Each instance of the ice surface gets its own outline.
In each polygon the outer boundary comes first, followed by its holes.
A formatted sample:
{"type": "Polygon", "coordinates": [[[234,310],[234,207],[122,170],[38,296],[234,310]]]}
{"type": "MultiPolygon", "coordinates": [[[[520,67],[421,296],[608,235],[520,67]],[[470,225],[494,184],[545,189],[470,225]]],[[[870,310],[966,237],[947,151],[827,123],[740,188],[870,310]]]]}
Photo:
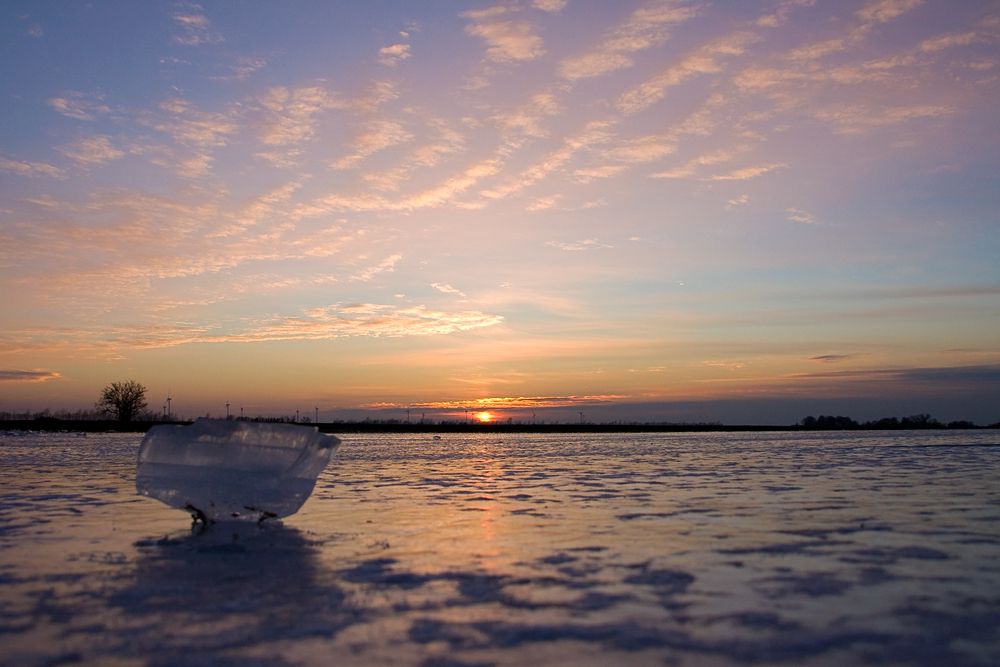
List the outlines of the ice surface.
{"type": "Polygon", "coordinates": [[[311,494],[316,480],[340,445],[336,437],[319,433],[316,427],[201,418],[188,426],[162,425],[151,428],[142,441],[139,452],[135,486],[139,493],[159,500],[174,508],[186,510],[203,520],[222,521],[242,520],[257,521],[267,518],[283,518],[298,511],[311,494]]]}
{"type": "Polygon", "coordinates": [[[181,512],[135,498],[134,473],[141,434],[28,434],[0,439],[0,666],[67,665],[320,667],[521,665],[729,667],[862,667],[998,667],[1000,658],[1000,430],[944,430],[736,433],[562,434],[371,434],[351,436],[292,522],[219,523],[204,531],[190,531],[181,512]]]}

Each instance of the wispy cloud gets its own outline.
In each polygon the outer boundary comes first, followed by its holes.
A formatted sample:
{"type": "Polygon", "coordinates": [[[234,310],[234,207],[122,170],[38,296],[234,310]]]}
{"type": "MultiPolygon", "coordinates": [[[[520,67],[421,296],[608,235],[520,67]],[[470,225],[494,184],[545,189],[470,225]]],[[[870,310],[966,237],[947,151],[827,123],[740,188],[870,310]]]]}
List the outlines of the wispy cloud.
{"type": "MultiPolygon", "coordinates": [[[[540,93],[533,96],[530,102],[510,112],[501,112],[492,116],[491,120],[504,130],[505,134],[522,135],[530,137],[546,137],[550,133],[541,126],[544,118],[560,115],[561,111],[554,95],[550,93],[540,93]]],[[[517,145],[521,143],[516,137],[513,141],[508,138],[508,144],[517,145]]]]}
{"type": "Polygon", "coordinates": [[[668,89],[700,74],[709,74],[721,72],[722,67],[717,61],[717,57],[723,55],[733,56],[744,54],[747,45],[759,39],[754,33],[740,32],[711,42],[688,55],[678,64],[670,67],[636,87],[622,94],[616,104],[618,110],[627,115],[642,111],[664,98],[668,89]]]}
{"type": "Polygon", "coordinates": [[[60,179],[66,178],[66,174],[64,170],[45,163],[35,162],[23,162],[11,160],[0,156],[0,171],[4,171],[17,174],[23,176],[37,176],[42,175],[60,179]]]}
{"type": "Polygon", "coordinates": [[[699,167],[727,162],[732,160],[741,153],[751,150],[749,146],[742,146],[735,148],[729,148],[716,150],[699,156],[682,166],[669,171],[650,174],[650,177],[659,178],[681,178],[691,176],[697,173],[699,167]]]}
{"type": "Polygon", "coordinates": [[[561,76],[571,81],[603,75],[619,69],[631,67],[634,63],[630,55],[662,43],[668,36],[670,28],[694,17],[699,13],[699,6],[691,4],[678,6],[677,2],[668,0],[653,2],[633,12],[629,18],[608,35],[595,49],[583,55],[564,59],[559,66],[561,76]]]}
{"type": "Polygon", "coordinates": [[[177,147],[163,144],[147,143],[134,143],[128,147],[128,152],[132,155],[145,156],[151,163],[171,170],[179,176],[188,179],[202,178],[210,173],[210,168],[214,158],[202,149],[192,150],[186,147],[177,147]]]}
{"type": "Polygon", "coordinates": [[[805,223],[806,224],[816,224],[816,221],[813,215],[805,211],[794,208],[789,208],[786,210],[787,214],[787,219],[792,221],[805,223]]]}
{"type": "Polygon", "coordinates": [[[378,62],[387,66],[393,67],[410,57],[410,45],[406,44],[396,44],[388,47],[384,47],[379,50],[378,62]]]}
{"type": "Polygon", "coordinates": [[[317,116],[321,111],[350,108],[350,103],[321,87],[315,86],[290,90],[285,87],[273,87],[257,98],[264,110],[262,119],[259,124],[261,143],[271,146],[280,146],[303,142],[313,138],[318,120],[317,116]]]}
{"type": "Polygon", "coordinates": [[[785,58],[795,61],[808,61],[818,59],[830,54],[844,50],[848,46],[848,42],[844,39],[837,38],[811,44],[794,49],[785,54],[785,58]]]}
{"type": "Polygon", "coordinates": [[[857,16],[865,22],[870,24],[887,22],[899,16],[924,4],[924,0],[876,0],[857,12],[857,16]]]}
{"type": "Polygon", "coordinates": [[[209,79],[217,81],[243,81],[248,79],[252,73],[266,66],[268,62],[265,58],[254,56],[245,56],[237,59],[235,63],[228,66],[230,73],[226,75],[222,75],[210,76],[209,79]]]}
{"type": "MultiPolygon", "coordinates": [[[[485,197],[492,199],[499,199],[513,195],[539,182],[563,168],[575,154],[585,150],[608,142],[611,138],[610,128],[613,123],[609,121],[591,121],[578,133],[567,136],[560,147],[546,154],[537,162],[517,175],[508,177],[493,187],[479,192],[485,197]]],[[[624,146],[626,153],[635,146],[624,146]]],[[[649,150],[650,146],[646,145],[644,150],[649,150]]]]}
{"type": "Polygon", "coordinates": [[[957,110],[953,105],[923,105],[883,108],[859,104],[847,106],[843,105],[816,110],[813,115],[819,119],[836,125],[839,133],[853,134],[865,132],[875,127],[896,124],[919,118],[935,118],[954,114],[957,110]]]}
{"type": "Polygon", "coordinates": [[[757,26],[768,27],[779,27],[785,24],[791,11],[798,7],[807,7],[815,5],[816,0],[785,0],[777,5],[776,10],[772,13],[761,16],[756,22],[757,26]]]}
{"type": "Polygon", "coordinates": [[[60,148],[61,152],[71,159],[84,166],[99,166],[123,156],[125,153],[111,144],[111,138],[104,135],[84,135],[71,144],[60,148]]]}
{"type": "Polygon", "coordinates": [[[486,10],[464,12],[462,16],[474,21],[464,29],[470,35],[483,38],[487,44],[486,57],[490,60],[503,63],[534,60],[545,53],[543,40],[535,34],[533,26],[525,20],[499,20],[501,16],[517,10],[502,6],[497,6],[486,10]]]}
{"type": "Polygon", "coordinates": [[[291,317],[281,318],[272,322],[263,322],[247,331],[222,337],[226,341],[250,341],[304,339],[321,339],[354,336],[383,336],[388,337],[442,335],[500,324],[504,318],[498,315],[490,315],[477,311],[448,312],[429,310],[422,306],[406,308],[368,303],[354,304],[338,304],[333,306],[308,310],[303,318],[291,317]]]}
{"type": "Polygon", "coordinates": [[[978,36],[976,31],[946,35],[925,40],[920,44],[919,49],[924,52],[933,52],[957,46],[962,46],[970,44],[977,40],[978,36]]]}
{"type": "Polygon", "coordinates": [[[539,211],[551,209],[557,205],[562,196],[562,195],[557,194],[550,196],[536,199],[536,200],[527,206],[527,210],[532,211],[539,211]]]}
{"type": "Polygon", "coordinates": [[[627,165],[603,165],[603,166],[591,168],[583,168],[575,170],[572,174],[582,183],[588,183],[594,179],[611,177],[627,169],[627,165]]]}
{"type": "Polygon", "coordinates": [[[460,194],[466,191],[484,178],[495,174],[498,170],[498,164],[493,160],[487,160],[473,165],[461,173],[448,179],[439,186],[420,192],[402,202],[400,206],[401,210],[409,210],[436,206],[453,200],[460,194]]]}
{"type": "Polygon", "coordinates": [[[394,254],[387,258],[377,265],[368,268],[356,275],[351,276],[351,280],[365,281],[369,281],[377,274],[385,272],[392,272],[396,263],[403,257],[399,254],[394,254]]]}
{"type": "MultiPolygon", "coordinates": [[[[349,337],[391,337],[443,335],[497,325],[504,321],[503,316],[485,314],[479,311],[447,312],[427,309],[423,306],[402,308],[395,306],[367,303],[342,303],[324,307],[306,309],[301,316],[271,316],[237,323],[221,322],[210,324],[138,324],[123,326],[69,330],[37,330],[26,333],[22,347],[37,350],[52,349],[69,344],[79,349],[99,350],[106,354],[114,355],[123,350],[173,347],[194,343],[247,343],[289,340],[319,340],[349,337]]],[[[20,382],[39,381],[59,377],[57,372],[0,370],[0,381],[20,382]]]]}
{"type": "Polygon", "coordinates": [[[657,135],[650,135],[622,141],[614,147],[602,151],[603,156],[609,159],[630,164],[653,161],[677,152],[677,144],[668,137],[657,135]]]}
{"type": "Polygon", "coordinates": [[[596,239],[587,239],[573,243],[549,241],[544,244],[546,245],[568,251],[581,251],[590,249],[611,248],[611,246],[601,243],[596,239]]]}
{"type": "Polygon", "coordinates": [[[909,368],[883,368],[835,371],[825,371],[791,374],[782,379],[794,385],[807,382],[818,387],[828,383],[829,387],[849,387],[854,396],[874,393],[883,397],[887,395],[908,396],[927,394],[955,393],[959,395],[980,395],[984,392],[996,392],[1000,384],[1000,367],[993,365],[909,368]]]}
{"type": "Polygon", "coordinates": [[[826,355],[821,355],[807,358],[807,360],[822,363],[835,363],[853,358],[857,355],[845,354],[828,354],[826,355]]]}
{"type": "Polygon", "coordinates": [[[532,0],[532,6],[537,9],[548,12],[557,12],[563,9],[567,4],[567,0],[532,0]]]}
{"type": "Polygon", "coordinates": [[[60,113],[68,117],[83,120],[92,120],[96,114],[105,114],[110,113],[111,109],[103,103],[103,96],[98,95],[94,96],[74,91],[67,91],[63,96],[47,100],[47,104],[60,113]]]}
{"type": "Polygon", "coordinates": [[[454,294],[462,297],[466,297],[466,294],[448,284],[432,283],[431,286],[443,293],[450,294],[454,294]]]}
{"type": "Polygon", "coordinates": [[[20,370],[0,369],[0,382],[43,382],[50,379],[61,378],[60,374],[56,372],[39,370],[20,370]]]}
{"type": "Polygon", "coordinates": [[[350,143],[350,148],[356,151],[352,154],[331,162],[332,167],[338,169],[346,169],[354,166],[373,153],[392,146],[410,141],[414,136],[399,123],[389,120],[379,119],[368,122],[362,131],[350,143]]]}
{"type": "Polygon", "coordinates": [[[299,156],[302,155],[302,151],[298,149],[290,149],[282,151],[268,151],[257,153],[254,156],[265,161],[277,168],[288,168],[295,167],[300,165],[299,156]]]}
{"type": "Polygon", "coordinates": [[[225,146],[228,138],[239,130],[239,125],[233,113],[205,112],[195,109],[193,104],[181,98],[170,98],[159,105],[160,114],[145,114],[139,121],[168,135],[177,143],[191,146],[208,147],[225,146]]]}
{"type": "Polygon", "coordinates": [[[176,42],[186,45],[197,45],[207,43],[215,43],[223,41],[223,37],[210,27],[210,20],[200,12],[202,8],[200,5],[184,3],[181,6],[183,10],[175,13],[173,17],[182,33],[173,36],[176,42]]]}
{"type": "Polygon", "coordinates": [[[757,165],[736,170],[724,175],[716,175],[711,177],[711,180],[747,180],[773,171],[788,166],[783,163],[773,163],[769,164],[757,165]]]}
{"type": "Polygon", "coordinates": [[[713,360],[701,362],[703,365],[728,368],[730,370],[740,370],[747,364],[744,362],[737,362],[725,360],[713,360]]]}
{"type": "Polygon", "coordinates": [[[467,410],[474,411],[532,409],[579,406],[590,404],[599,404],[612,402],[627,398],[627,395],[609,394],[599,395],[530,396],[489,397],[467,400],[441,401],[418,403],[411,403],[399,406],[395,404],[382,404],[388,407],[409,407],[421,409],[454,410],[467,410]]]}

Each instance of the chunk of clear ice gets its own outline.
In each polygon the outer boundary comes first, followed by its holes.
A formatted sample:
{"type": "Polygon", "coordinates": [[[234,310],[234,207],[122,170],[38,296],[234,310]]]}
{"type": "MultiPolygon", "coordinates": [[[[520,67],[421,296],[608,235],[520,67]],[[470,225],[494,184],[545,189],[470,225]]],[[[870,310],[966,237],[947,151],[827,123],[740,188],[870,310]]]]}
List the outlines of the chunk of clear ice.
{"type": "Polygon", "coordinates": [[[286,517],[298,511],[311,494],[316,480],[340,445],[339,438],[319,433],[316,427],[296,425],[199,418],[190,426],[160,425],[152,427],[143,439],[139,451],[135,488],[139,493],[159,500],[172,507],[189,511],[198,519],[205,521],[259,520],[286,517]]]}

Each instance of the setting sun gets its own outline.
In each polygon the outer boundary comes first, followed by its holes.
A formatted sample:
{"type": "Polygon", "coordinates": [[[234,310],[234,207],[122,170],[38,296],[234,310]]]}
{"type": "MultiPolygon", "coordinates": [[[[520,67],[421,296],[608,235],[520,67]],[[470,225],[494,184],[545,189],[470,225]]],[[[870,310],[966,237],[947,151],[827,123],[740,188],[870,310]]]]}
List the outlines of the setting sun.
{"type": "Polygon", "coordinates": [[[487,411],[479,412],[474,414],[475,418],[482,423],[488,423],[494,419],[494,415],[487,411]]]}

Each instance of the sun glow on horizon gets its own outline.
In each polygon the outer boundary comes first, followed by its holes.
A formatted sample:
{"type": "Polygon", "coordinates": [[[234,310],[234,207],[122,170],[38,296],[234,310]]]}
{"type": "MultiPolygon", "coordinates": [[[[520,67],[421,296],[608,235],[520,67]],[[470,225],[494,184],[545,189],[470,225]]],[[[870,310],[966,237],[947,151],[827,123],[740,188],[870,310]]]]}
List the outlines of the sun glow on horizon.
{"type": "Polygon", "coordinates": [[[495,415],[487,411],[480,412],[474,413],[474,417],[481,423],[488,423],[495,419],[495,415]]]}

